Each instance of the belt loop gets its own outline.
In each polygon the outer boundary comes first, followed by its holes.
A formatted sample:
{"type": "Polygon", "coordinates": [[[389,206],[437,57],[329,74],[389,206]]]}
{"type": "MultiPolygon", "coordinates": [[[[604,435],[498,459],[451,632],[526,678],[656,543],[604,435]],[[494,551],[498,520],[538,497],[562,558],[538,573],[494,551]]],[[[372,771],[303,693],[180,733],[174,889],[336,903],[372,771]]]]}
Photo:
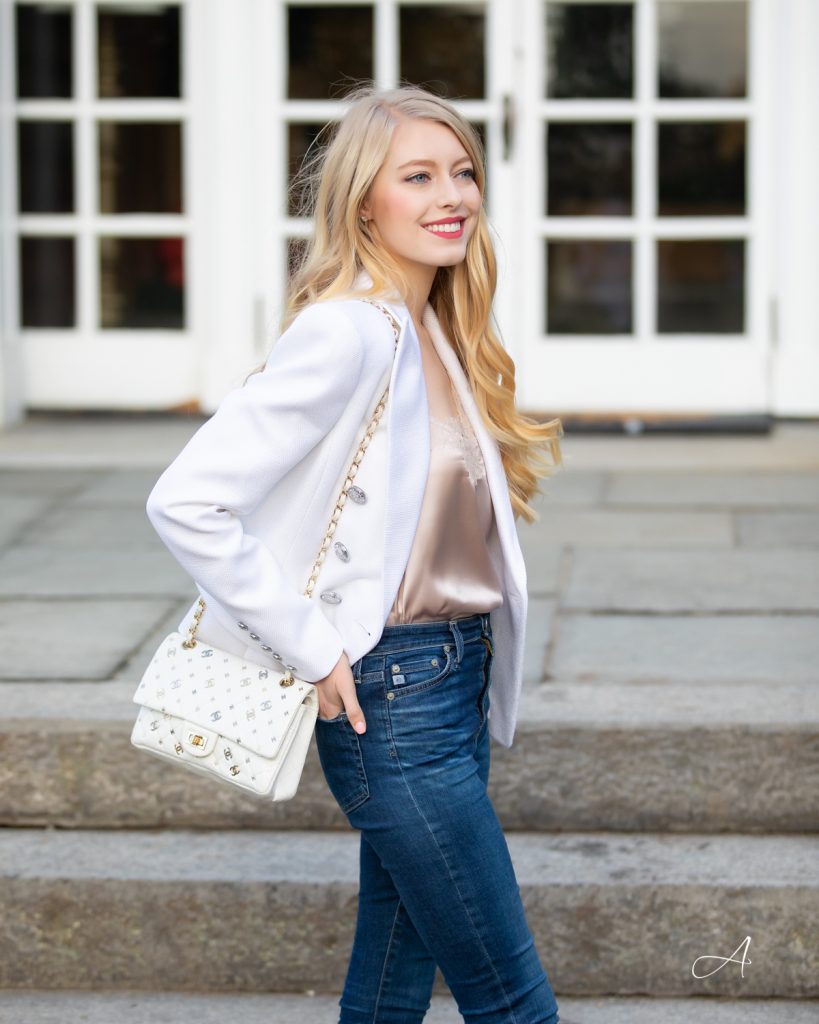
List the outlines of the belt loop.
{"type": "Polygon", "coordinates": [[[455,641],[456,649],[456,664],[460,665],[463,652],[463,639],[461,631],[455,619],[449,619],[449,626],[455,641]]]}

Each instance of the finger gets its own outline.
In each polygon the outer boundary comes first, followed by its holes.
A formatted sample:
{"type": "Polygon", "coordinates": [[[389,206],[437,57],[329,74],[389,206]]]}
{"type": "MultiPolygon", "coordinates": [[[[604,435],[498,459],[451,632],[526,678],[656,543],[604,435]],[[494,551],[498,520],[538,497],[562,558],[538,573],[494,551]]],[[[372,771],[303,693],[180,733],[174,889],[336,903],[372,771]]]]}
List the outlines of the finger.
{"type": "Polygon", "coordinates": [[[366,732],[366,721],[354,691],[347,693],[341,692],[340,695],[344,701],[344,706],[348,718],[356,732],[360,734],[366,732]]]}

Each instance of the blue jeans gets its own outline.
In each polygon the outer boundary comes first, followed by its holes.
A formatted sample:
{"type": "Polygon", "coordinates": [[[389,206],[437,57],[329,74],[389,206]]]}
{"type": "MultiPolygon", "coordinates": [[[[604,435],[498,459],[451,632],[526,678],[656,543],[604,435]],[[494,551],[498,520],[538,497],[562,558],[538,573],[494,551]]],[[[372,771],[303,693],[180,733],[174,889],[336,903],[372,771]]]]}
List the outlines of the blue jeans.
{"type": "Polygon", "coordinates": [[[331,792],[353,828],[360,830],[360,880],[358,910],[352,953],[341,997],[339,1024],[414,1024],[428,1011],[437,963],[465,1021],[475,1024],[558,1024],[557,1004],[529,928],[505,837],[487,791],[490,755],[487,715],[490,706],[489,673],[493,651],[488,612],[458,619],[386,626],[377,645],[352,666],[358,698],[367,722],[366,733],[356,735],[344,711],[332,720],[317,720],[315,736],[322,768],[331,792]]]}

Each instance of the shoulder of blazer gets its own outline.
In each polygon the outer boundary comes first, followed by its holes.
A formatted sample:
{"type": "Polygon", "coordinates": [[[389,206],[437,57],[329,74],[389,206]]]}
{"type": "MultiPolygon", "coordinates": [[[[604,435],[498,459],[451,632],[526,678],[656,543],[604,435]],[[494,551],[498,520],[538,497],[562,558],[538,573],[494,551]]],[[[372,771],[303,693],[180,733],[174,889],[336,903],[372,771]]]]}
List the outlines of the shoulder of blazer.
{"type": "Polygon", "coordinates": [[[301,310],[290,326],[294,327],[299,319],[309,313],[310,319],[318,323],[324,321],[327,329],[331,331],[339,329],[339,324],[351,325],[355,330],[364,348],[363,354],[372,359],[379,355],[385,361],[392,361],[395,349],[395,336],[391,322],[385,314],[371,303],[361,298],[352,297],[322,300],[313,303],[301,310]]]}

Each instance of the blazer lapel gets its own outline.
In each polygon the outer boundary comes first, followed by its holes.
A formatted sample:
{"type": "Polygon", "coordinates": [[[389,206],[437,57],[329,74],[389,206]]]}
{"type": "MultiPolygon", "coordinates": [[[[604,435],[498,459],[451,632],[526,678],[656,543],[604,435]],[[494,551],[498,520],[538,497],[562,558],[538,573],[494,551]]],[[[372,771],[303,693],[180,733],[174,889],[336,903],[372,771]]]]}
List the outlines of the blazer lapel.
{"type": "Polygon", "coordinates": [[[405,306],[399,303],[384,301],[402,324],[390,380],[390,387],[386,406],[388,449],[388,480],[385,516],[385,546],[383,622],[387,620],[409,558],[421,509],[429,468],[430,445],[428,403],[418,338],[410,315],[405,306]]]}

